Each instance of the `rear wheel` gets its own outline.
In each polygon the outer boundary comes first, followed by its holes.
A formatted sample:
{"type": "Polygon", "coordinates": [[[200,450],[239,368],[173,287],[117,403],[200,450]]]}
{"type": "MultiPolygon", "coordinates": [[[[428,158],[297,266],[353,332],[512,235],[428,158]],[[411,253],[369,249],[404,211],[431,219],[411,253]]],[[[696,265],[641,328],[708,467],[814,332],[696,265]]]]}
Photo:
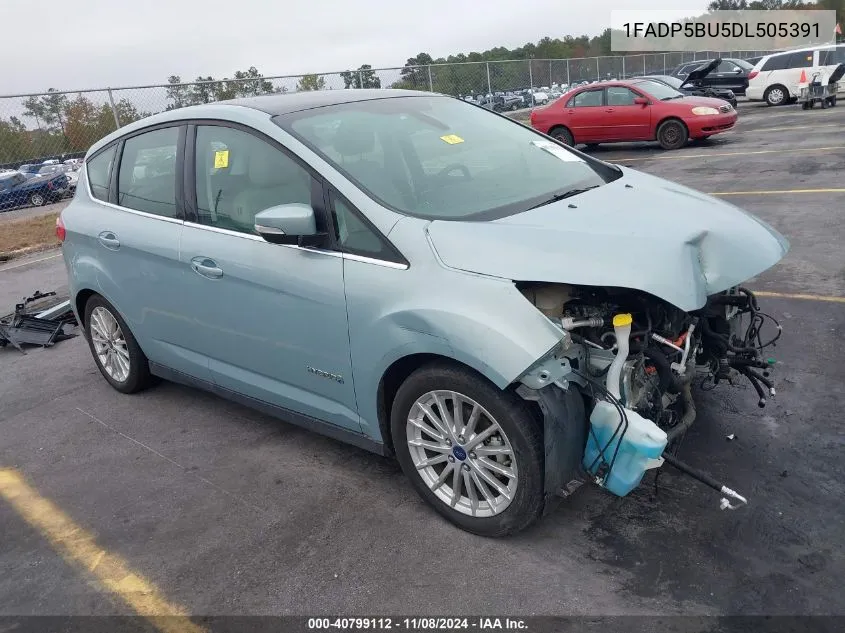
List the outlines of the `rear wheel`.
{"type": "Polygon", "coordinates": [[[769,106],[777,106],[782,105],[787,102],[789,97],[787,89],[783,85],[776,84],[768,88],[764,94],[764,99],[769,106]]]}
{"type": "Polygon", "coordinates": [[[46,202],[46,197],[42,194],[37,192],[30,195],[29,202],[33,206],[43,206],[46,202]]]}
{"type": "Polygon", "coordinates": [[[522,399],[510,391],[502,391],[471,370],[457,365],[434,363],[415,371],[398,390],[391,412],[391,429],[397,459],[416,490],[437,512],[462,529],[484,536],[502,536],[520,531],[536,521],[543,509],[543,449],[540,425],[522,399]]]}
{"type": "Polygon", "coordinates": [[[670,150],[678,149],[682,147],[687,143],[689,136],[688,130],[682,121],[671,119],[661,123],[657,130],[657,140],[663,149],[670,150]]]}
{"type": "Polygon", "coordinates": [[[563,127],[558,127],[551,130],[550,136],[567,145],[572,146],[574,145],[574,139],[571,133],[567,128],[563,127]]]}
{"type": "Polygon", "coordinates": [[[148,361],[125,322],[116,309],[100,295],[93,295],[88,301],[85,308],[84,325],[90,349],[99,370],[112,387],[123,393],[134,393],[148,387],[152,382],[148,361]]]}

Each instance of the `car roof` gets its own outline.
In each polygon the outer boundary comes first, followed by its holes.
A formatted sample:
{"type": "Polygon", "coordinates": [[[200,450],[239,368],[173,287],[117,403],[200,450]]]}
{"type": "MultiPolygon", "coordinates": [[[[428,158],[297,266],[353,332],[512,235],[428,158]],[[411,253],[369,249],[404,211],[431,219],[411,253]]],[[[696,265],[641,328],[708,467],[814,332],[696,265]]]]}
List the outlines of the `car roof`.
{"type": "Polygon", "coordinates": [[[454,98],[447,95],[423,91],[395,89],[345,89],[337,90],[302,91],[298,92],[266,95],[219,101],[167,110],[133,122],[107,135],[91,146],[86,154],[86,159],[122,137],[155,125],[199,118],[219,118],[222,113],[233,108],[246,108],[261,112],[272,117],[312,109],[348,103],[404,97],[426,97],[454,98]]]}
{"type": "Polygon", "coordinates": [[[435,93],[412,90],[392,89],[345,89],[343,90],[330,90],[306,91],[241,98],[216,102],[219,105],[232,105],[246,107],[258,110],[274,116],[292,113],[304,110],[341,104],[372,100],[401,97],[442,96],[435,93]]]}

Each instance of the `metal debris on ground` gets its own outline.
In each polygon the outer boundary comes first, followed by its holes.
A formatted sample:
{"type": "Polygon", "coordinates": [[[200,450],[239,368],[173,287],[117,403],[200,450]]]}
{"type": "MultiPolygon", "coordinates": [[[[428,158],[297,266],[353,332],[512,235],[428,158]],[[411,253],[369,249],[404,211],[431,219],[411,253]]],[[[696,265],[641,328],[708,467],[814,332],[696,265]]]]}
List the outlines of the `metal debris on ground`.
{"type": "Polygon", "coordinates": [[[16,304],[13,313],[0,318],[0,347],[11,345],[22,353],[27,354],[21,345],[34,345],[48,347],[59,341],[77,336],[67,331],[78,324],[72,311],[69,300],[63,300],[54,292],[43,293],[37,290],[33,295],[24,298],[21,303],[16,304]],[[55,298],[50,301],[44,301],[50,298],[55,298]]]}
{"type": "Polygon", "coordinates": [[[731,441],[737,438],[735,434],[730,434],[726,436],[726,440],[731,441]]]}

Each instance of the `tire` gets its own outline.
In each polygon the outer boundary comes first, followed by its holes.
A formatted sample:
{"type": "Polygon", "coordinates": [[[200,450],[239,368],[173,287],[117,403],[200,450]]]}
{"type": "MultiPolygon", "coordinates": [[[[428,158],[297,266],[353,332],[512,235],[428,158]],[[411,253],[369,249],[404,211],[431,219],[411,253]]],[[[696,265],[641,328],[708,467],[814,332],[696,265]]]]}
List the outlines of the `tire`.
{"type": "Polygon", "coordinates": [[[775,84],[775,85],[768,87],[765,92],[763,98],[769,106],[777,106],[787,104],[790,98],[787,89],[783,86],[779,84],[775,84]]]}
{"type": "Polygon", "coordinates": [[[557,127],[550,131],[549,135],[561,142],[565,144],[570,146],[574,146],[574,139],[572,134],[567,128],[563,127],[557,127]]]}
{"type": "Polygon", "coordinates": [[[32,206],[41,206],[45,205],[47,201],[46,197],[42,194],[37,192],[33,192],[29,197],[29,201],[32,206]]]}
{"type": "Polygon", "coordinates": [[[837,96],[835,95],[831,97],[830,98],[830,103],[831,107],[835,107],[837,104],[837,96]]]}
{"type": "Polygon", "coordinates": [[[810,106],[808,102],[803,102],[801,105],[802,110],[808,110],[810,106]]]}
{"type": "Polygon", "coordinates": [[[676,119],[670,119],[661,123],[657,130],[657,140],[663,149],[670,150],[674,150],[679,149],[685,146],[689,137],[689,133],[687,128],[684,123],[676,119]]]}
{"type": "Polygon", "coordinates": [[[96,365],[105,379],[113,388],[122,393],[129,394],[143,390],[152,384],[153,379],[150,373],[148,361],[130,330],[117,310],[100,295],[92,295],[86,304],[84,314],[84,327],[89,346],[96,365]],[[110,325],[109,316],[115,323],[119,330],[109,332],[110,325]]]}
{"type": "Polygon", "coordinates": [[[505,536],[523,530],[539,518],[544,506],[543,481],[544,452],[540,425],[524,401],[512,392],[500,390],[474,371],[461,366],[437,362],[422,367],[409,376],[397,392],[391,411],[391,427],[395,453],[402,469],[419,495],[440,514],[455,525],[471,533],[491,537],[505,536]],[[438,402],[443,406],[450,418],[455,410],[454,398],[458,396],[465,426],[471,422],[473,410],[478,413],[475,423],[476,431],[465,438],[453,427],[445,428],[438,402]],[[423,403],[437,420],[426,414],[419,403],[423,403]],[[486,434],[480,445],[473,446],[473,442],[486,434]],[[419,466],[433,459],[437,462],[426,466],[419,466]],[[508,454],[494,455],[493,450],[508,454]],[[428,426],[429,432],[421,430],[422,426],[428,426]],[[437,432],[437,425],[447,434],[437,432]],[[491,477],[497,486],[488,484],[491,477]],[[453,495],[456,486],[459,494],[453,495]]]}

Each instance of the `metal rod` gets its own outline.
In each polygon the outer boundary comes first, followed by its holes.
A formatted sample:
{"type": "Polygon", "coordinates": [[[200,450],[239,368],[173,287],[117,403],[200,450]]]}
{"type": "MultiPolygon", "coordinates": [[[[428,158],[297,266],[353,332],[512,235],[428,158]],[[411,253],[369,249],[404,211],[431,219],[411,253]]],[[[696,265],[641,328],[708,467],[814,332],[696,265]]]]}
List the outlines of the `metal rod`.
{"type": "Polygon", "coordinates": [[[433,83],[431,66],[430,64],[427,68],[428,71],[429,89],[430,92],[433,92],[433,83]]]}
{"type": "Polygon", "coordinates": [[[488,86],[488,94],[492,94],[492,88],[490,76],[490,71],[489,62],[485,62],[488,86]]]}
{"type": "MultiPolygon", "coordinates": [[[[736,492],[716,480],[707,473],[698,470],[686,464],[670,453],[665,452],[661,455],[665,461],[680,471],[721,493],[740,501],[744,504],[747,504],[747,500],[736,492]]],[[[734,508],[724,498],[722,502],[722,508],[734,508]]]]}

